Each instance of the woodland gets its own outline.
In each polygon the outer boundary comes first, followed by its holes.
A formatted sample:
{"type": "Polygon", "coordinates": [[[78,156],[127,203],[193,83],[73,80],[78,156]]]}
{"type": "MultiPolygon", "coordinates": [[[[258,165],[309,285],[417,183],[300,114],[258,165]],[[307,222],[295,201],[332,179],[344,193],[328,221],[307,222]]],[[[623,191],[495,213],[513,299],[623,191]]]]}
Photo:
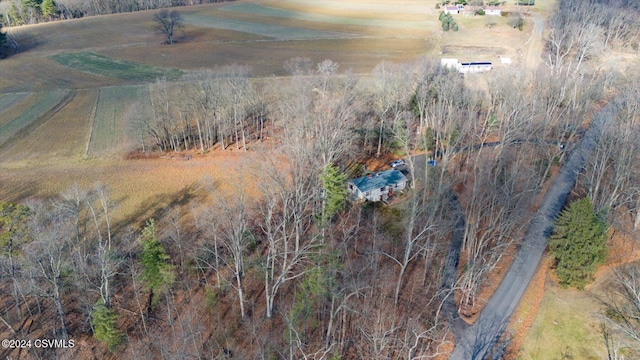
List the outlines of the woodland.
{"type": "MultiPolygon", "coordinates": [[[[118,201],[110,196],[108,185],[75,186],[50,199],[30,198],[20,202],[0,201],[0,318],[5,335],[76,340],[74,349],[2,349],[0,355],[21,358],[95,357],[99,358],[380,359],[446,358],[455,343],[451,330],[454,318],[473,319],[486,299],[480,295],[498,269],[506,265],[536,209],[539,198],[596,113],[608,104],[601,138],[578,179],[571,200],[587,198],[602,224],[636,238],[640,227],[640,137],[640,76],[597,66],[608,50],[639,51],[640,13],[637,2],[560,0],[551,20],[542,67],[533,73],[516,68],[499,70],[475,82],[442,67],[437,59],[420,59],[408,64],[381,62],[368,77],[356,76],[329,59],[315,64],[309,58],[293,58],[283,65],[289,77],[255,79],[249,66],[233,65],[191,72],[177,80],[158,79],[151,87],[150,113],[135,114],[132,130],[138,140],[130,159],[189,152],[265,152],[262,161],[251,165],[251,177],[237,179],[237,192],[221,192],[218,184],[203,180],[186,189],[166,208],[158,209],[152,217],[119,219],[118,201]],[[372,160],[404,157],[411,177],[410,186],[389,204],[352,202],[346,192],[345,181],[373,171],[364,165],[372,160]],[[455,280],[442,270],[458,217],[465,219],[455,280]],[[453,312],[442,305],[453,298],[453,312]],[[438,167],[426,164],[435,157],[438,167]]],[[[603,344],[616,356],[639,353],[640,266],[629,264],[616,272],[616,292],[603,301],[603,344]]],[[[11,3],[22,14],[3,17],[10,24],[28,23],[47,16],[28,3],[11,3]]],[[[119,11],[123,4],[87,5],[99,14],[119,11]]],[[[57,3],[60,19],[68,16],[57,3]]]]}

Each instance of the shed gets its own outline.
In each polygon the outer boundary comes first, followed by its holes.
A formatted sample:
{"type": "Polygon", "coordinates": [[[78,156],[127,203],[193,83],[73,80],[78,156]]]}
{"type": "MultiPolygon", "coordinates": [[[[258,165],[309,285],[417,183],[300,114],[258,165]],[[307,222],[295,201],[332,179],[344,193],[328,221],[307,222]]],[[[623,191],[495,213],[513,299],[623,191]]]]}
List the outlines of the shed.
{"type": "Polygon", "coordinates": [[[444,13],[447,14],[459,14],[460,10],[457,6],[446,6],[444,9],[444,13]]]}
{"type": "Polygon", "coordinates": [[[393,169],[370,174],[366,176],[354,179],[348,182],[348,191],[356,197],[356,198],[371,201],[376,201],[385,200],[394,193],[405,188],[408,180],[400,171],[393,169]]]}
{"type": "Polygon", "coordinates": [[[485,15],[494,16],[501,16],[501,9],[495,6],[488,6],[483,9],[485,13],[485,15]]]}

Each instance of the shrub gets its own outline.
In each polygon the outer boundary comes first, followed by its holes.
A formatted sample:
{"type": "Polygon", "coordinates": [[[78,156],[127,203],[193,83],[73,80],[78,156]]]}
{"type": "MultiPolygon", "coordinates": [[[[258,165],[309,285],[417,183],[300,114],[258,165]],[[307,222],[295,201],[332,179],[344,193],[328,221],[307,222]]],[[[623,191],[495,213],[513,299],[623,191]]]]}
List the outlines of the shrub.
{"type": "Polygon", "coordinates": [[[522,30],[524,24],[524,20],[521,14],[519,13],[512,13],[510,14],[509,15],[508,23],[513,29],[517,28],[520,30],[522,30]]]}
{"type": "Polygon", "coordinates": [[[99,301],[94,307],[91,313],[91,322],[94,337],[98,340],[106,343],[110,352],[114,352],[117,346],[123,341],[124,337],[123,333],[116,326],[118,315],[113,310],[105,306],[104,302],[99,301]]]}
{"type": "Polygon", "coordinates": [[[454,23],[452,27],[452,30],[457,32],[458,30],[458,25],[454,23]]]}
{"type": "Polygon", "coordinates": [[[443,22],[442,26],[444,31],[449,31],[449,23],[447,22],[443,22]]]}
{"type": "Polygon", "coordinates": [[[477,15],[485,15],[485,11],[481,8],[479,9],[474,13],[477,15]]]}

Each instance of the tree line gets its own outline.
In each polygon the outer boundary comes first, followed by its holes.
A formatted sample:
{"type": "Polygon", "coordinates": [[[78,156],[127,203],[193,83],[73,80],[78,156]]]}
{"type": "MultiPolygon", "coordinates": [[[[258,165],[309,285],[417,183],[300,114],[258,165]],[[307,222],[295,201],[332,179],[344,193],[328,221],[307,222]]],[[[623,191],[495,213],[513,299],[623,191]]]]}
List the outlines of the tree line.
{"type": "Polygon", "coordinates": [[[10,0],[5,12],[0,17],[0,23],[6,26],[15,26],[40,23],[49,21],[75,19],[90,16],[105,15],[173,7],[195,5],[221,2],[225,0],[97,0],[85,1],[63,0],[58,1],[52,0],[10,0]]]}

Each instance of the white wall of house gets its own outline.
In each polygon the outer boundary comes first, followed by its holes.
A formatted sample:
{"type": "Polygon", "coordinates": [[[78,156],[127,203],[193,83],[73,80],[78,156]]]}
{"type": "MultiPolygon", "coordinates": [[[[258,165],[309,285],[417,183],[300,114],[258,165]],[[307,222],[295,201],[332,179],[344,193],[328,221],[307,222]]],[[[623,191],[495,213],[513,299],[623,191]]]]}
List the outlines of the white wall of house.
{"type": "Polygon", "coordinates": [[[390,192],[395,193],[402,190],[406,187],[406,180],[392,185],[389,185],[371,190],[372,191],[363,192],[352,183],[348,183],[348,188],[349,192],[356,196],[358,199],[372,201],[374,202],[386,199],[390,192]]]}

